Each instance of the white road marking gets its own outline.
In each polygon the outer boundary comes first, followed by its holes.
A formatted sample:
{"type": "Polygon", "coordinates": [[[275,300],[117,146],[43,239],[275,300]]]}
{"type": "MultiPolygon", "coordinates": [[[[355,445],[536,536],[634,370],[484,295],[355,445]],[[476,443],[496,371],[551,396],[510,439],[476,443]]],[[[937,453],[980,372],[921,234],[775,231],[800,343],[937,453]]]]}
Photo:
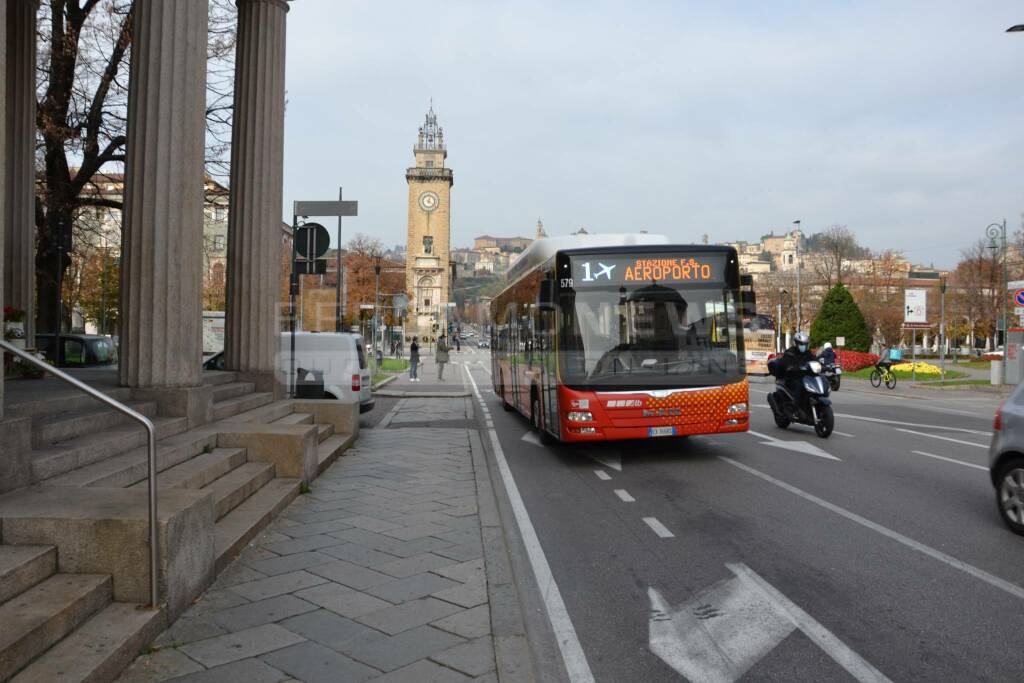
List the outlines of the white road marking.
{"type": "Polygon", "coordinates": [[[635,498],[632,497],[626,490],[622,489],[615,489],[614,492],[617,495],[621,501],[629,503],[631,502],[635,502],[635,498]]]}
{"type": "Polygon", "coordinates": [[[862,658],[807,613],[744,564],[738,563],[726,565],[738,578],[758,590],[798,628],[852,676],[859,681],[880,683],[891,681],[884,674],[862,658]]]}
{"type": "Polygon", "coordinates": [[[674,534],[667,529],[657,518],[651,517],[646,517],[642,519],[660,538],[673,538],[674,534]]]}
{"type": "Polygon", "coordinates": [[[586,455],[600,464],[620,472],[622,471],[621,457],[616,454],[596,454],[592,452],[588,452],[586,455]]]}
{"type": "Polygon", "coordinates": [[[750,430],[747,433],[763,440],[762,444],[793,451],[813,455],[818,457],[837,461],[841,461],[840,458],[834,456],[822,450],[813,444],[803,441],[788,441],[774,438],[768,435],[750,430]]]}
{"type": "Polygon", "coordinates": [[[477,363],[488,375],[492,375],[492,372],[490,368],[485,365],[482,361],[477,361],[477,363]]]}
{"type": "Polygon", "coordinates": [[[981,470],[988,472],[989,468],[987,467],[965,462],[951,458],[915,450],[910,452],[920,455],[968,467],[981,470]]]}
{"type": "Polygon", "coordinates": [[[595,475],[600,479],[604,481],[608,481],[611,480],[611,476],[603,470],[594,470],[595,475]]]}
{"type": "Polygon", "coordinates": [[[832,434],[835,434],[846,437],[851,438],[856,438],[855,435],[835,430],[833,430],[832,434]]]}
{"type": "Polygon", "coordinates": [[[522,441],[538,446],[542,446],[541,442],[536,433],[532,431],[527,431],[521,438],[522,441]]]}
{"type": "Polygon", "coordinates": [[[942,436],[901,428],[896,428],[897,431],[923,436],[940,440],[961,444],[987,450],[990,446],[942,436]]]}
{"type": "MultiPolygon", "coordinates": [[[[531,564],[549,619],[571,683],[593,683],[594,678],[564,602],[529,515],[509,467],[496,432],[493,428],[488,428],[488,433],[494,456],[531,564]]],[[[480,392],[471,374],[466,370],[473,392],[479,397],[480,392]]]]}
{"type": "Polygon", "coordinates": [[[898,421],[870,417],[836,413],[836,417],[840,417],[885,424],[896,425],[904,427],[912,427],[938,429],[944,431],[953,431],[955,432],[988,435],[990,432],[963,428],[958,428],[941,425],[936,425],[917,423],[898,421]]]}
{"type": "Polygon", "coordinates": [[[845,509],[742,463],[725,456],[717,456],[723,461],[845,518],[958,570],[975,577],[992,586],[1023,600],[1024,600],[1024,588],[996,576],[986,571],[964,562],[845,509]]]}

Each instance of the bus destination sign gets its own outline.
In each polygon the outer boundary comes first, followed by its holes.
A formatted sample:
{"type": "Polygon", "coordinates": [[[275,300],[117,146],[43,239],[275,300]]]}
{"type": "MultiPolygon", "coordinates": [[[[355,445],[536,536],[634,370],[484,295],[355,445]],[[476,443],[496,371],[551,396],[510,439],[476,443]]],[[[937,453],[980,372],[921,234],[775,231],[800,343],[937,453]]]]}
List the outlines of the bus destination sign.
{"type": "Polygon", "coordinates": [[[574,281],[571,286],[577,287],[650,283],[673,284],[688,284],[720,281],[722,274],[723,256],[703,254],[675,256],[661,254],[646,256],[611,256],[599,257],[577,256],[573,258],[574,265],[573,269],[574,281]]]}

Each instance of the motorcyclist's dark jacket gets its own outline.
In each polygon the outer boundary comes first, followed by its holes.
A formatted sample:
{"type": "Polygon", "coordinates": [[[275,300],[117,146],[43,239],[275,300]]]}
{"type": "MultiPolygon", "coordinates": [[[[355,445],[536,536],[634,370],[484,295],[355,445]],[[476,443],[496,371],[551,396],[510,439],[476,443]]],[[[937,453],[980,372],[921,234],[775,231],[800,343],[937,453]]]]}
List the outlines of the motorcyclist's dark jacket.
{"type": "Polygon", "coordinates": [[[820,355],[821,360],[826,364],[830,365],[834,365],[836,361],[836,355],[833,349],[829,348],[822,351],[820,355]]]}
{"type": "Polygon", "coordinates": [[[810,351],[802,352],[794,345],[786,350],[782,357],[779,370],[779,377],[785,378],[787,374],[795,372],[803,365],[815,359],[810,351]]]}

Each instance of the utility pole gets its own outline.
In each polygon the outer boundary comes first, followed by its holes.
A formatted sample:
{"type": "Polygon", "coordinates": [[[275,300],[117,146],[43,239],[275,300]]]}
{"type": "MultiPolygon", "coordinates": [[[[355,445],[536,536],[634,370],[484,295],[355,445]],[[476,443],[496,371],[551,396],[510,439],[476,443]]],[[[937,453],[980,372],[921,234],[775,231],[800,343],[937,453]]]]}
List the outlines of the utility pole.
{"type": "Polygon", "coordinates": [[[375,361],[379,368],[381,364],[382,349],[379,349],[377,340],[379,323],[379,306],[381,265],[382,255],[375,251],[373,255],[375,278],[375,294],[372,337],[375,361]]]}
{"type": "Polygon", "coordinates": [[[1007,259],[1007,230],[1006,219],[1001,223],[992,223],[986,228],[986,233],[990,240],[989,248],[994,251],[1000,248],[1002,257],[1002,283],[1000,296],[1001,300],[1001,319],[1003,334],[1003,343],[1004,353],[1001,366],[1002,370],[1001,383],[1005,385],[1007,373],[1007,343],[1008,337],[1007,328],[1008,278],[1007,259]]]}
{"type": "MultiPolygon", "coordinates": [[[[800,251],[800,238],[796,238],[796,261],[797,271],[796,275],[797,297],[797,317],[796,332],[801,331],[802,317],[801,275],[802,265],[800,251]]],[[[797,220],[793,222],[797,227],[797,230],[800,231],[801,220],[797,220]]]]}

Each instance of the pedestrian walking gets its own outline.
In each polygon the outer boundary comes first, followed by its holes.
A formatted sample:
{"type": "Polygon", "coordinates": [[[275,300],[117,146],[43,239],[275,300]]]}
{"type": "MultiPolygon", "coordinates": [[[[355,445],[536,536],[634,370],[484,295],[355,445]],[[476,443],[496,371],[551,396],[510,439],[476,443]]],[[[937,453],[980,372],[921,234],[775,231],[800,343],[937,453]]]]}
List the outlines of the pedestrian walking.
{"type": "Polygon", "coordinates": [[[460,352],[461,348],[459,335],[457,334],[454,338],[455,344],[455,348],[456,352],[460,352]]]}
{"type": "Polygon", "coordinates": [[[410,382],[419,382],[418,373],[418,367],[420,359],[419,354],[419,348],[418,337],[414,336],[410,346],[410,382]]]}
{"type": "Polygon", "coordinates": [[[438,368],[438,378],[440,381],[444,381],[443,377],[444,367],[449,361],[449,348],[446,342],[445,336],[441,335],[437,341],[435,358],[438,368]]]}

